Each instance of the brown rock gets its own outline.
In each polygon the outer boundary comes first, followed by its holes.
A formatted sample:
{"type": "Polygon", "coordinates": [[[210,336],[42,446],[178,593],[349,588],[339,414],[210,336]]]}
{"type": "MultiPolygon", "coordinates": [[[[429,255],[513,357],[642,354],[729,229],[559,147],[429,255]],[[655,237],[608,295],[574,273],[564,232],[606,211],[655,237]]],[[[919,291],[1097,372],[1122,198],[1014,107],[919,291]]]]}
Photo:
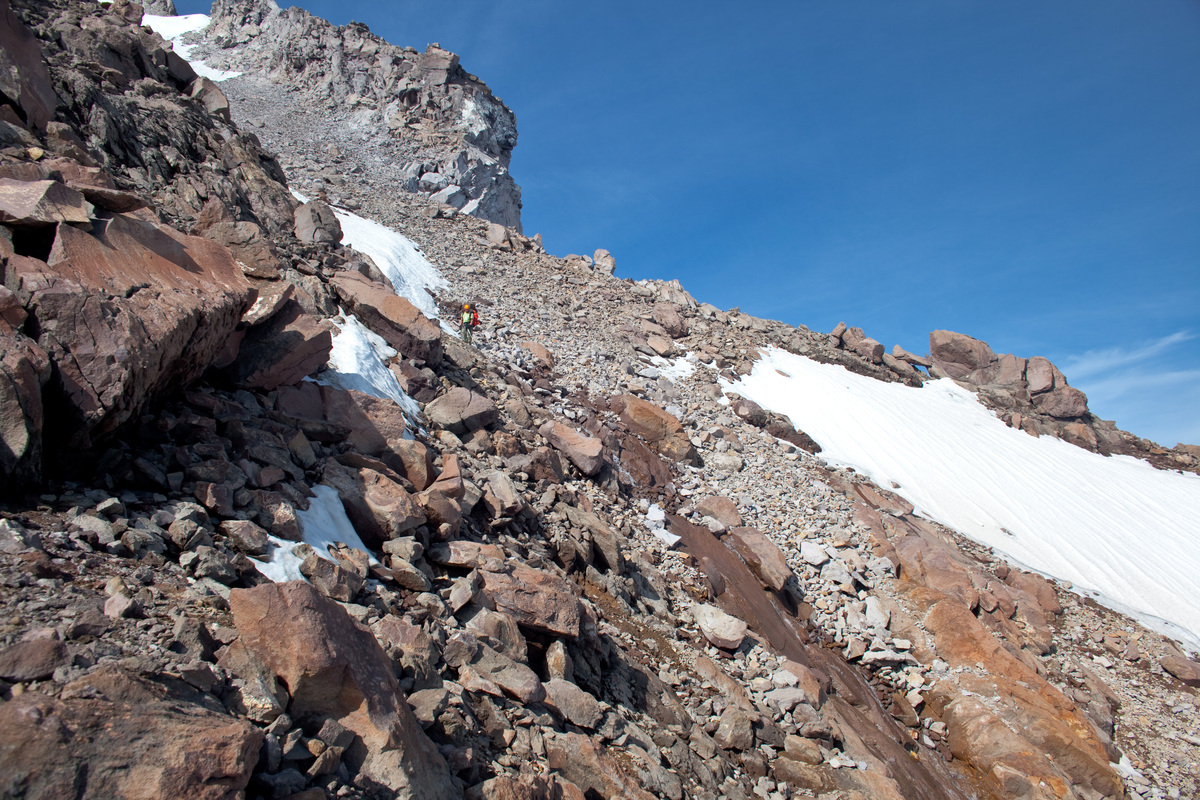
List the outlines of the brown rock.
{"type": "Polygon", "coordinates": [[[554,369],[556,363],[553,354],[543,345],[539,343],[530,341],[523,341],[519,343],[519,346],[528,351],[537,359],[547,366],[550,370],[554,369]]]}
{"type": "Polygon", "coordinates": [[[763,408],[756,403],[748,399],[742,398],[734,401],[731,408],[735,415],[756,427],[764,427],[767,421],[767,415],[763,408]]]}
{"type": "Polygon", "coordinates": [[[736,503],[727,497],[718,496],[705,498],[695,505],[695,510],[702,515],[710,517],[717,520],[727,527],[736,527],[742,525],[742,519],[736,503]]]}
{"type": "Polygon", "coordinates": [[[230,109],[228,100],[215,82],[208,78],[202,76],[197,78],[192,82],[189,94],[191,98],[199,101],[209,113],[227,122],[231,121],[230,109]]]}
{"type": "Polygon", "coordinates": [[[1036,395],[1034,399],[1034,406],[1040,412],[1059,419],[1069,419],[1084,416],[1088,411],[1087,399],[1085,394],[1076,388],[1065,385],[1061,385],[1050,391],[1036,395]]]}
{"type": "Polygon", "coordinates": [[[548,421],[537,431],[576,466],[584,475],[591,476],[596,474],[604,464],[603,455],[603,445],[601,440],[587,435],[557,421],[548,421]]]}
{"type": "Polygon", "coordinates": [[[386,541],[402,535],[426,523],[426,516],[413,498],[399,483],[373,469],[348,467],[329,459],[323,470],[323,482],[337,491],[348,516],[365,544],[376,550],[386,541]]]}
{"type": "Polygon", "coordinates": [[[1028,359],[1026,371],[1026,380],[1030,394],[1040,394],[1054,389],[1056,368],[1044,357],[1039,356],[1028,359]]]}
{"type": "Polygon", "coordinates": [[[313,200],[296,208],[294,214],[294,231],[296,238],[305,243],[338,243],[342,240],[343,232],[335,213],[329,205],[319,200],[313,200]]]}
{"type": "Polygon", "coordinates": [[[292,694],[289,712],[299,720],[333,717],[359,737],[347,750],[344,757],[350,768],[398,793],[435,800],[449,800],[458,796],[441,755],[424,734],[401,693],[389,659],[370,632],[350,618],[342,608],[303,582],[267,584],[248,590],[232,590],[229,601],[235,625],[245,646],[280,678],[292,694]]]}
{"type": "Polygon", "coordinates": [[[426,417],[433,423],[456,434],[462,434],[487,427],[495,423],[498,418],[498,410],[494,403],[488,398],[462,387],[455,387],[426,406],[425,411],[426,417]]]}
{"type": "Polygon", "coordinates": [[[625,485],[643,488],[663,487],[671,481],[672,477],[670,466],[662,458],[635,435],[619,431],[616,436],[620,448],[613,459],[620,480],[625,485]]]}
{"type": "Polygon", "coordinates": [[[1200,687],[1200,662],[1198,662],[1175,656],[1166,656],[1159,661],[1163,669],[1176,678],[1189,686],[1200,687]]]}
{"type": "Polygon", "coordinates": [[[677,339],[688,335],[689,329],[686,321],[680,313],[678,304],[667,302],[655,303],[652,311],[653,319],[671,337],[677,339]]]}
{"type": "Polygon", "coordinates": [[[328,361],[332,346],[332,334],[327,327],[305,312],[295,300],[288,300],[280,310],[264,323],[249,329],[242,344],[237,362],[228,369],[234,383],[241,388],[269,391],[281,386],[297,383],[328,361]]]}
{"type": "Polygon", "coordinates": [[[605,754],[600,744],[590,737],[577,734],[568,733],[556,737],[547,744],[547,758],[550,768],[572,782],[589,797],[618,798],[625,800],[654,800],[654,796],[640,788],[639,782],[624,771],[618,762],[605,754]]]}
{"type": "Polygon", "coordinates": [[[67,661],[68,655],[66,646],[60,640],[49,638],[39,638],[18,642],[0,651],[0,678],[13,682],[24,682],[46,680],[52,676],[56,668],[67,661]]]}
{"type": "Polygon", "coordinates": [[[997,360],[997,356],[986,343],[963,334],[942,330],[930,332],[929,341],[933,365],[941,369],[952,378],[964,378],[972,372],[989,366],[997,360]]]}
{"type": "Polygon", "coordinates": [[[433,452],[425,445],[415,440],[405,439],[398,439],[389,441],[389,448],[399,461],[404,475],[414,486],[419,491],[429,488],[433,482],[436,472],[434,464],[433,452]]]}
{"type": "Polygon", "coordinates": [[[48,263],[9,258],[10,284],[15,277],[28,301],[24,304],[38,325],[38,343],[57,367],[59,391],[66,395],[65,405],[81,420],[81,431],[70,437],[75,444],[85,444],[91,432],[106,433],[139,413],[144,403],[159,392],[186,385],[200,375],[221,351],[252,297],[252,290],[225,249],[212,242],[183,234],[128,215],[117,214],[104,221],[93,235],[67,225],[59,225],[48,263]]]}
{"type": "Polygon", "coordinates": [[[841,340],[845,348],[877,364],[882,362],[884,351],[883,345],[872,338],[867,336],[861,328],[855,327],[850,327],[841,335],[841,340]]]}
{"type": "Polygon", "coordinates": [[[269,319],[294,297],[295,287],[292,283],[260,281],[255,283],[258,295],[254,303],[244,314],[241,321],[244,326],[251,327],[260,324],[269,319]]]}
{"type": "Polygon", "coordinates": [[[651,447],[669,458],[694,464],[699,464],[699,458],[680,421],[669,413],[653,404],[632,395],[621,395],[610,399],[610,408],[619,414],[622,420],[629,430],[642,438],[651,447]]]}
{"type": "Polygon", "coordinates": [[[270,241],[261,227],[255,223],[246,221],[237,222],[223,221],[212,225],[203,230],[203,236],[228,247],[242,271],[249,277],[267,280],[277,279],[280,274],[280,260],[274,246],[270,241]]]}
{"type": "Polygon", "coordinates": [[[45,130],[53,117],[59,101],[43,57],[39,40],[32,33],[13,13],[7,1],[0,8],[0,90],[6,98],[17,103],[30,125],[39,130],[45,130]]]}
{"type": "Polygon", "coordinates": [[[300,566],[300,572],[321,594],[341,602],[351,602],[363,585],[363,578],[356,573],[315,554],[310,554],[300,566]]]}
{"type": "Polygon", "coordinates": [[[52,226],[61,222],[88,225],[94,209],[80,193],[56,181],[46,180],[26,182],[0,177],[0,222],[15,226],[52,226]]]}
{"type": "Polygon", "coordinates": [[[443,355],[440,329],[405,298],[399,296],[382,284],[376,283],[356,272],[346,271],[337,274],[330,282],[332,287],[363,324],[383,338],[387,343],[405,356],[436,364],[441,362],[443,355]]]}
{"type": "Polygon", "coordinates": [[[725,541],[747,564],[765,587],[774,591],[780,591],[792,575],[786,557],[777,545],[759,530],[751,527],[739,527],[731,529],[725,541]]]}
{"type": "Polygon", "coordinates": [[[481,592],[497,610],[507,614],[522,626],[555,635],[578,637],[582,618],[581,607],[570,583],[563,579],[520,563],[511,563],[501,571],[482,571],[483,586],[481,592]]]}
{"type": "Polygon", "coordinates": [[[822,794],[833,790],[837,785],[829,769],[795,760],[789,757],[782,757],[776,759],[772,766],[776,780],[785,783],[794,790],[807,790],[815,793],[822,794]]]}
{"type": "MultiPolygon", "coordinates": [[[[4,310],[4,320],[0,320],[0,481],[7,490],[16,492],[36,485],[41,481],[44,414],[42,396],[43,388],[51,378],[51,363],[49,357],[36,343],[8,327],[8,319],[18,319],[17,312],[10,307],[4,310]]],[[[6,290],[0,288],[0,304],[4,303],[6,290]]],[[[22,317],[25,311],[17,305],[22,317]]]]}
{"type": "Polygon", "coordinates": [[[603,718],[603,711],[599,703],[592,695],[570,682],[558,679],[552,679],[544,684],[547,705],[558,711],[563,717],[578,727],[593,730],[599,725],[603,718]]]}
{"type": "Polygon", "coordinates": [[[233,800],[244,795],[264,737],[253,725],[207,709],[187,695],[170,696],[164,688],[111,667],[104,667],[65,687],[59,701],[31,692],[0,706],[0,763],[4,763],[6,784],[21,787],[21,797],[134,797],[158,800],[187,797],[202,800],[233,800]]]}
{"type": "Polygon", "coordinates": [[[722,748],[743,751],[749,750],[754,746],[755,738],[751,719],[743,712],[735,708],[728,708],[721,716],[718,728],[713,737],[717,744],[722,748]]]}
{"type": "Polygon", "coordinates": [[[496,572],[502,571],[509,556],[501,546],[467,541],[436,542],[430,548],[427,554],[431,561],[448,566],[471,569],[484,569],[496,572]]]}

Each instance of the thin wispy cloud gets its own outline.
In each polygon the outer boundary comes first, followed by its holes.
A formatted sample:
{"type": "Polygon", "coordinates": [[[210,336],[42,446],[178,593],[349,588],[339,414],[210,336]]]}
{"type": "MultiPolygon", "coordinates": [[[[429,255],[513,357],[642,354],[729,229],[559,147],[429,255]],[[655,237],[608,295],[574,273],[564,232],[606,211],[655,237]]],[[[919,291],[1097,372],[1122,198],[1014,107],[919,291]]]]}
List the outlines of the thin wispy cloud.
{"type": "Polygon", "coordinates": [[[1142,365],[1163,355],[1174,346],[1196,338],[1196,334],[1186,330],[1174,333],[1160,339],[1134,347],[1117,347],[1100,350],[1091,350],[1067,360],[1063,366],[1064,373],[1072,381],[1086,380],[1090,378],[1105,376],[1117,370],[1134,365],[1142,365]]]}

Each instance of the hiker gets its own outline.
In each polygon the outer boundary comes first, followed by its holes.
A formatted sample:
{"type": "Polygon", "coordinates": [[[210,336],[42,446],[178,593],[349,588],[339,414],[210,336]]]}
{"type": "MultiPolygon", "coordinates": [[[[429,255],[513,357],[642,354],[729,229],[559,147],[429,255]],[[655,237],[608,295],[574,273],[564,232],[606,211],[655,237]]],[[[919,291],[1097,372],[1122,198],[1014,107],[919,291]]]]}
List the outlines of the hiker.
{"type": "Polygon", "coordinates": [[[473,329],[479,325],[479,319],[476,307],[470,303],[464,303],[460,317],[462,338],[465,343],[472,344],[473,334],[473,329]]]}

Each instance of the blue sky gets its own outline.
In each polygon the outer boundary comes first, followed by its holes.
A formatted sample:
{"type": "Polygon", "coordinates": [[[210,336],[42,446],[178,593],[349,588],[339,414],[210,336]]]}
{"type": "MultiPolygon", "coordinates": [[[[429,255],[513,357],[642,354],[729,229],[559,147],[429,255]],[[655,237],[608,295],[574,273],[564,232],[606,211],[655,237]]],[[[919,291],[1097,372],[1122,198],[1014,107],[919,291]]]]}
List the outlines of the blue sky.
{"type": "MultiPolygon", "coordinates": [[[[843,319],[885,343],[924,353],[929,330],[947,327],[987,340],[997,352],[1047,356],[1089,397],[1094,412],[1160,444],[1200,443],[1200,5],[1194,0],[1070,0],[981,3],[971,0],[795,0],[788,2],[485,2],[310,0],[299,5],[336,23],[362,21],[390,42],[422,48],[434,40],[453,51],[517,113],[520,138],[511,171],[523,189],[525,233],[540,233],[553,254],[612,250],[621,277],[679,279],[700,301],[826,331],[843,319]]],[[[181,13],[207,11],[207,3],[176,1],[181,13]]]]}

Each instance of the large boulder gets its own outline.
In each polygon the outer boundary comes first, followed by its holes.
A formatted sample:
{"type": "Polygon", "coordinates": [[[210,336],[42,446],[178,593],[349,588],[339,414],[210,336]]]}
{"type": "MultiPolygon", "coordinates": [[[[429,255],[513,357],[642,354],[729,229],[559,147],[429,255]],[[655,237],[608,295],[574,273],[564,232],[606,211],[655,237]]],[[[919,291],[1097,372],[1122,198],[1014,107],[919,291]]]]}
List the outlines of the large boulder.
{"type": "Polygon", "coordinates": [[[596,474],[604,464],[603,453],[603,445],[601,440],[587,435],[557,421],[548,421],[537,431],[568,459],[585,475],[591,476],[596,474]]]}
{"type": "Polygon", "coordinates": [[[433,423],[456,434],[463,434],[490,426],[498,420],[498,410],[494,402],[488,398],[463,387],[455,387],[428,404],[424,410],[427,418],[433,423]]]}
{"type": "Polygon", "coordinates": [[[168,691],[163,683],[152,683],[110,666],[105,666],[64,687],[58,700],[32,691],[0,705],[0,763],[4,764],[6,794],[16,790],[21,797],[132,797],[159,800],[188,797],[203,800],[232,800],[243,797],[265,736],[254,725],[211,709],[212,699],[183,689],[168,691]]]}
{"type": "Polygon", "coordinates": [[[1086,395],[1082,391],[1064,384],[1057,387],[1050,391],[1034,396],[1034,408],[1040,412],[1059,419],[1069,419],[1083,416],[1088,413],[1088,407],[1086,395]]]}
{"type": "Polygon", "coordinates": [[[152,397],[190,383],[218,358],[255,294],[226,249],[206,239],[185,235],[135,216],[117,214],[104,218],[93,233],[60,223],[47,262],[25,257],[9,258],[8,279],[31,318],[38,342],[55,366],[53,383],[49,386],[70,413],[61,417],[56,433],[76,445],[87,445],[93,435],[107,433],[136,415],[152,397]]]}
{"type": "Polygon", "coordinates": [[[692,616],[704,637],[714,646],[727,650],[735,650],[740,646],[748,631],[747,623],[723,611],[715,606],[706,604],[698,604],[692,608],[692,616]]]}
{"type": "Polygon", "coordinates": [[[978,370],[989,366],[997,360],[997,356],[986,343],[963,334],[944,330],[934,330],[929,336],[932,365],[939,368],[952,378],[961,379],[978,370]]]}
{"type": "Polygon", "coordinates": [[[61,222],[88,226],[94,209],[82,194],[57,181],[49,180],[23,181],[0,177],[0,222],[14,226],[29,227],[42,227],[53,226],[61,222]]]}
{"type": "Polygon", "coordinates": [[[322,480],[337,491],[349,518],[365,544],[374,549],[379,549],[384,542],[405,534],[426,522],[426,516],[411,495],[398,483],[379,471],[365,467],[357,468],[345,466],[332,459],[326,462],[322,480]]]}
{"type": "Polygon", "coordinates": [[[663,409],[645,400],[627,394],[615,397],[609,402],[610,408],[619,414],[622,421],[629,430],[642,438],[651,448],[672,459],[698,465],[699,456],[678,419],[663,409]]]}
{"type": "Polygon", "coordinates": [[[42,390],[51,375],[51,364],[48,356],[36,343],[17,332],[7,320],[3,310],[6,302],[13,311],[12,319],[17,319],[16,310],[23,316],[24,312],[7,289],[0,287],[0,481],[8,491],[18,491],[35,486],[41,481],[42,437],[45,416],[42,401],[42,390]]]}
{"type": "Polygon", "coordinates": [[[198,231],[205,237],[228,247],[242,271],[248,276],[266,280],[273,280],[279,278],[281,263],[277,251],[260,226],[255,223],[247,221],[220,221],[198,231]]]}
{"type": "Polygon", "coordinates": [[[40,43],[30,30],[15,16],[7,0],[0,0],[0,93],[18,104],[25,120],[35,129],[44,130],[53,116],[59,101],[43,57],[40,43]]]}
{"type": "Polygon", "coordinates": [[[402,796],[450,800],[459,796],[442,755],[425,735],[402,694],[390,660],[369,630],[352,619],[338,603],[323,596],[306,582],[266,584],[248,590],[234,589],[228,599],[241,644],[287,687],[292,699],[287,711],[299,722],[315,722],[331,717],[358,736],[343,755],[347,765],[362,776],[402,796]]]}
{"type": "Polygon", "coordinates": [[[231,380],[240,388],[268,391],[298,382],[328,362],[332,346],[332,334],[327,325],[305,312],[295,300],[289,300],[269,320],[248,330],[242,342],[236,362],[228,370],[231,380]]]}
{"type": "Polygon", "coordinates": [[[738,527],[731,530],[724,541],[738,554],[764,586],[775,591],[781,590],[792,576],[792,571],[782,550],[762,532],[752,527],[738,527]]]}
{"type": "Polygon", "coordinates": [[[335,276],[330,283],[347,307],[363,324],[383,338],[392,347],[405,356],[435,364],[440,363],[443,355],[440,330],[437,324],[427,318],[410,302],[387,287],[353,271],[343,271],[335,276]]]}
{"type": "Polygon", "coordinates": [[[554,635],[578,637],[582,618],[581,607],[570,583],[564,579],[519,563],[513,563],[499,571],[485,571],[481,573],[483,581],[481,593],[497,611],[507,614],[522,626],[554,635]]]}
{"type": "Polygon", "coordinates": [[[608,275],[613,275],[615,271],[615,259],[607,249],[598,249],[594,252],[593,259],[593,265],[596,270],[608,275]]]}
{"type": "Polygon", "coordinates": [[[294,213],[296,238],[305,243],[339,243],[343,236],[342,228],[332,208],[327,203],[315,200],[297,207],[294,213]]]}

